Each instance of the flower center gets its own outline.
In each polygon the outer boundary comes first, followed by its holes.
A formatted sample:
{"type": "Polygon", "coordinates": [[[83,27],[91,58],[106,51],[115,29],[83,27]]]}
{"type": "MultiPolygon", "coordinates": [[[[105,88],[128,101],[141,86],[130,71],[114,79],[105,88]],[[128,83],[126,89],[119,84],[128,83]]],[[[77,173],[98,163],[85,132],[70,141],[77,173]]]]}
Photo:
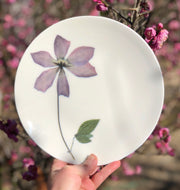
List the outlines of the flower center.
{"type": "Polygon", "coordinates": [[[61,58],[57,60],[53,60],[53,64],[54,63],[60,67],[62,69],[64,67],[68,67],[72,65],[66,60],[61,58]]]}

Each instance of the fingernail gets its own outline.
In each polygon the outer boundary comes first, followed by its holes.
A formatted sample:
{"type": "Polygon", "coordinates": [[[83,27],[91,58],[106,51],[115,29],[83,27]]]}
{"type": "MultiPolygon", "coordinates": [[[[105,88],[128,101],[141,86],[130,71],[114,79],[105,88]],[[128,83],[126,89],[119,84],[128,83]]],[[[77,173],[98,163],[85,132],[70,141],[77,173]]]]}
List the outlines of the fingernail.
{"type": "Polygon", "coordinates": [[[98,158],[93,154],[90,154],[83,163],[84,164],[91,162],[92,162],[98,158]]]}

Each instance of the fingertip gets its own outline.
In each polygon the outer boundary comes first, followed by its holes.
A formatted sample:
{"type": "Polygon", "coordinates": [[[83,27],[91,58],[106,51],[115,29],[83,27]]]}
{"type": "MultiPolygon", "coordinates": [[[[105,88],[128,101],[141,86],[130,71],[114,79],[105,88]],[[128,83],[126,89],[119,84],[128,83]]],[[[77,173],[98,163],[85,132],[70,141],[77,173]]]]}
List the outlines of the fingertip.
{"type": "Polygon", "coordinates": [[[92,163],[96,163],[97,165],[98,160],[96,155],[92,154],[90,154],[85,160],[82,164],[84,165],[88,164],[88,165],[92,163]]]}
{"type": "Polygon", "coordinates": [[[96,155],[92,154],[90,154],[81,165],[83,169],[83,175],[91,175],[96,171],[97,167],[98,160],[96,155]]]}
{"type": "Polygon", "coordinates": [[[52,164],[51,171],[54,172],[54,171],[62,169],[66,164],[67,166],[67,163],[63,161],[56,159],[54,159],[52,164]]]}
{"type": "Polygon", "coordinates": [[[117,161],[115,161],[109,164],[114,168],[115,168],[115,169],[120,167],[121,165],[121,161],[119,160],[117,161]]]}

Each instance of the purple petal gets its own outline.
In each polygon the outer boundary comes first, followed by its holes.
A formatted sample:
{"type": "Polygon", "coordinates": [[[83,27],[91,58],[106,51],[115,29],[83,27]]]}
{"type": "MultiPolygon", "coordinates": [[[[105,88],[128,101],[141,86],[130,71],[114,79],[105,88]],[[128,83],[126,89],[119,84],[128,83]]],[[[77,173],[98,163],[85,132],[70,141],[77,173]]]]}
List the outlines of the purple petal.
{"type": "Polygon", "coordinates": [[[57,71],[58,73],[59,67],[56,67],[56,68],[45,70],[47,71],[42,72],[40,76],[37,79],[35,83],[34,88],[40,91],[44,92],[50,87],[51,87],[56,76],[57,71]]]}
{"type": "Polygon", "coordinates": [[[54,42],[54,48],[55,54],[57,58],[57,59],[64,58],[67,53],[68,50],[70,45],[70,41],[68,41],[60,36],[58,35],[57,35],[54,42]]]}
{"type": "Polygon", "coordinates": [[[49,53],[45,51],[38,51],[40,52],[31,53],[32,59],[33,57],[34,62],[44,67],[52,67],[56,65],[53,63],[53,59],[49,53]]]}
{"type": "Polygon", "coordinates": [[[75,75],[79,77],[89,77],[97,75],[95,68],[95,66],[94,68],[91,64],[87,63],[85,65],[79,66],[66,67],[66,69],[67,69],[75,75]]]}
{"type": "Polygon", "coordinates": [[[79,66],[83,65],[89,62],[89,60],[93,57],[94,53],[94,48],[90,47],[87,47],[84,46],[77,48],[70,54],[68,58],[67,58],[70,63],[74,65],[79,66]]]}
{"type": "Polygon", "coordinates": [[[65,73],[63,69],[61,69],[60,74],[59,72],[57,87],[58,95],[60,96],[61,95],[65,95],[63,96],[69,97],[69,86],[65,73]]]}

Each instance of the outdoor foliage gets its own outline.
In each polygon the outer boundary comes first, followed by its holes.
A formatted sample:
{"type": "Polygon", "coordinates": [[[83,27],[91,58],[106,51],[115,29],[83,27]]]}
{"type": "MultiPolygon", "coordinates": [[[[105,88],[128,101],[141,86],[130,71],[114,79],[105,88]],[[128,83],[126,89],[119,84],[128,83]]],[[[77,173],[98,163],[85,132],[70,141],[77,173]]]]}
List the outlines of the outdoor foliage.
{"type": "MultiPolygon", "coordinates": [[[[118,173],[111,176],[111,181],[121,181],[120,177],[125,176],[139,175],[143,176],[144,165],[137,161],[145,156],[170,156],[175,157],[179,162],[180,153],[180,149],[171,145],[175,135],[179,134],[180,122],[180,92],[179,88],[180,80],[180,10],[180,0],[82,0],[28,0],[24,1],[18,0],[1,0],[0,3],[0,119],[0,152],[0,189],[47,189],[47,184],[51,163],[53,158],[42,151],[27,135],[22,127],[16,111],[14,99],[14,82],[16,70],[20,60],[25,50],[30,43],[38,34],[49,26],[59,21],[73,16],[84,15],[99,15],[111,18],[127,25],[141,35],[158,57],[163,73],[166,91],[165,96],[165,102],[159,123],[145,144],[133,154],[122,160],[122,167],[118,173]]],[[[81,136],[82,126],[76,135],[77,140],[82,141],[81,136]]],[[[90,142],[90,134],[93,129],[85,135],[90,142]]]]}

